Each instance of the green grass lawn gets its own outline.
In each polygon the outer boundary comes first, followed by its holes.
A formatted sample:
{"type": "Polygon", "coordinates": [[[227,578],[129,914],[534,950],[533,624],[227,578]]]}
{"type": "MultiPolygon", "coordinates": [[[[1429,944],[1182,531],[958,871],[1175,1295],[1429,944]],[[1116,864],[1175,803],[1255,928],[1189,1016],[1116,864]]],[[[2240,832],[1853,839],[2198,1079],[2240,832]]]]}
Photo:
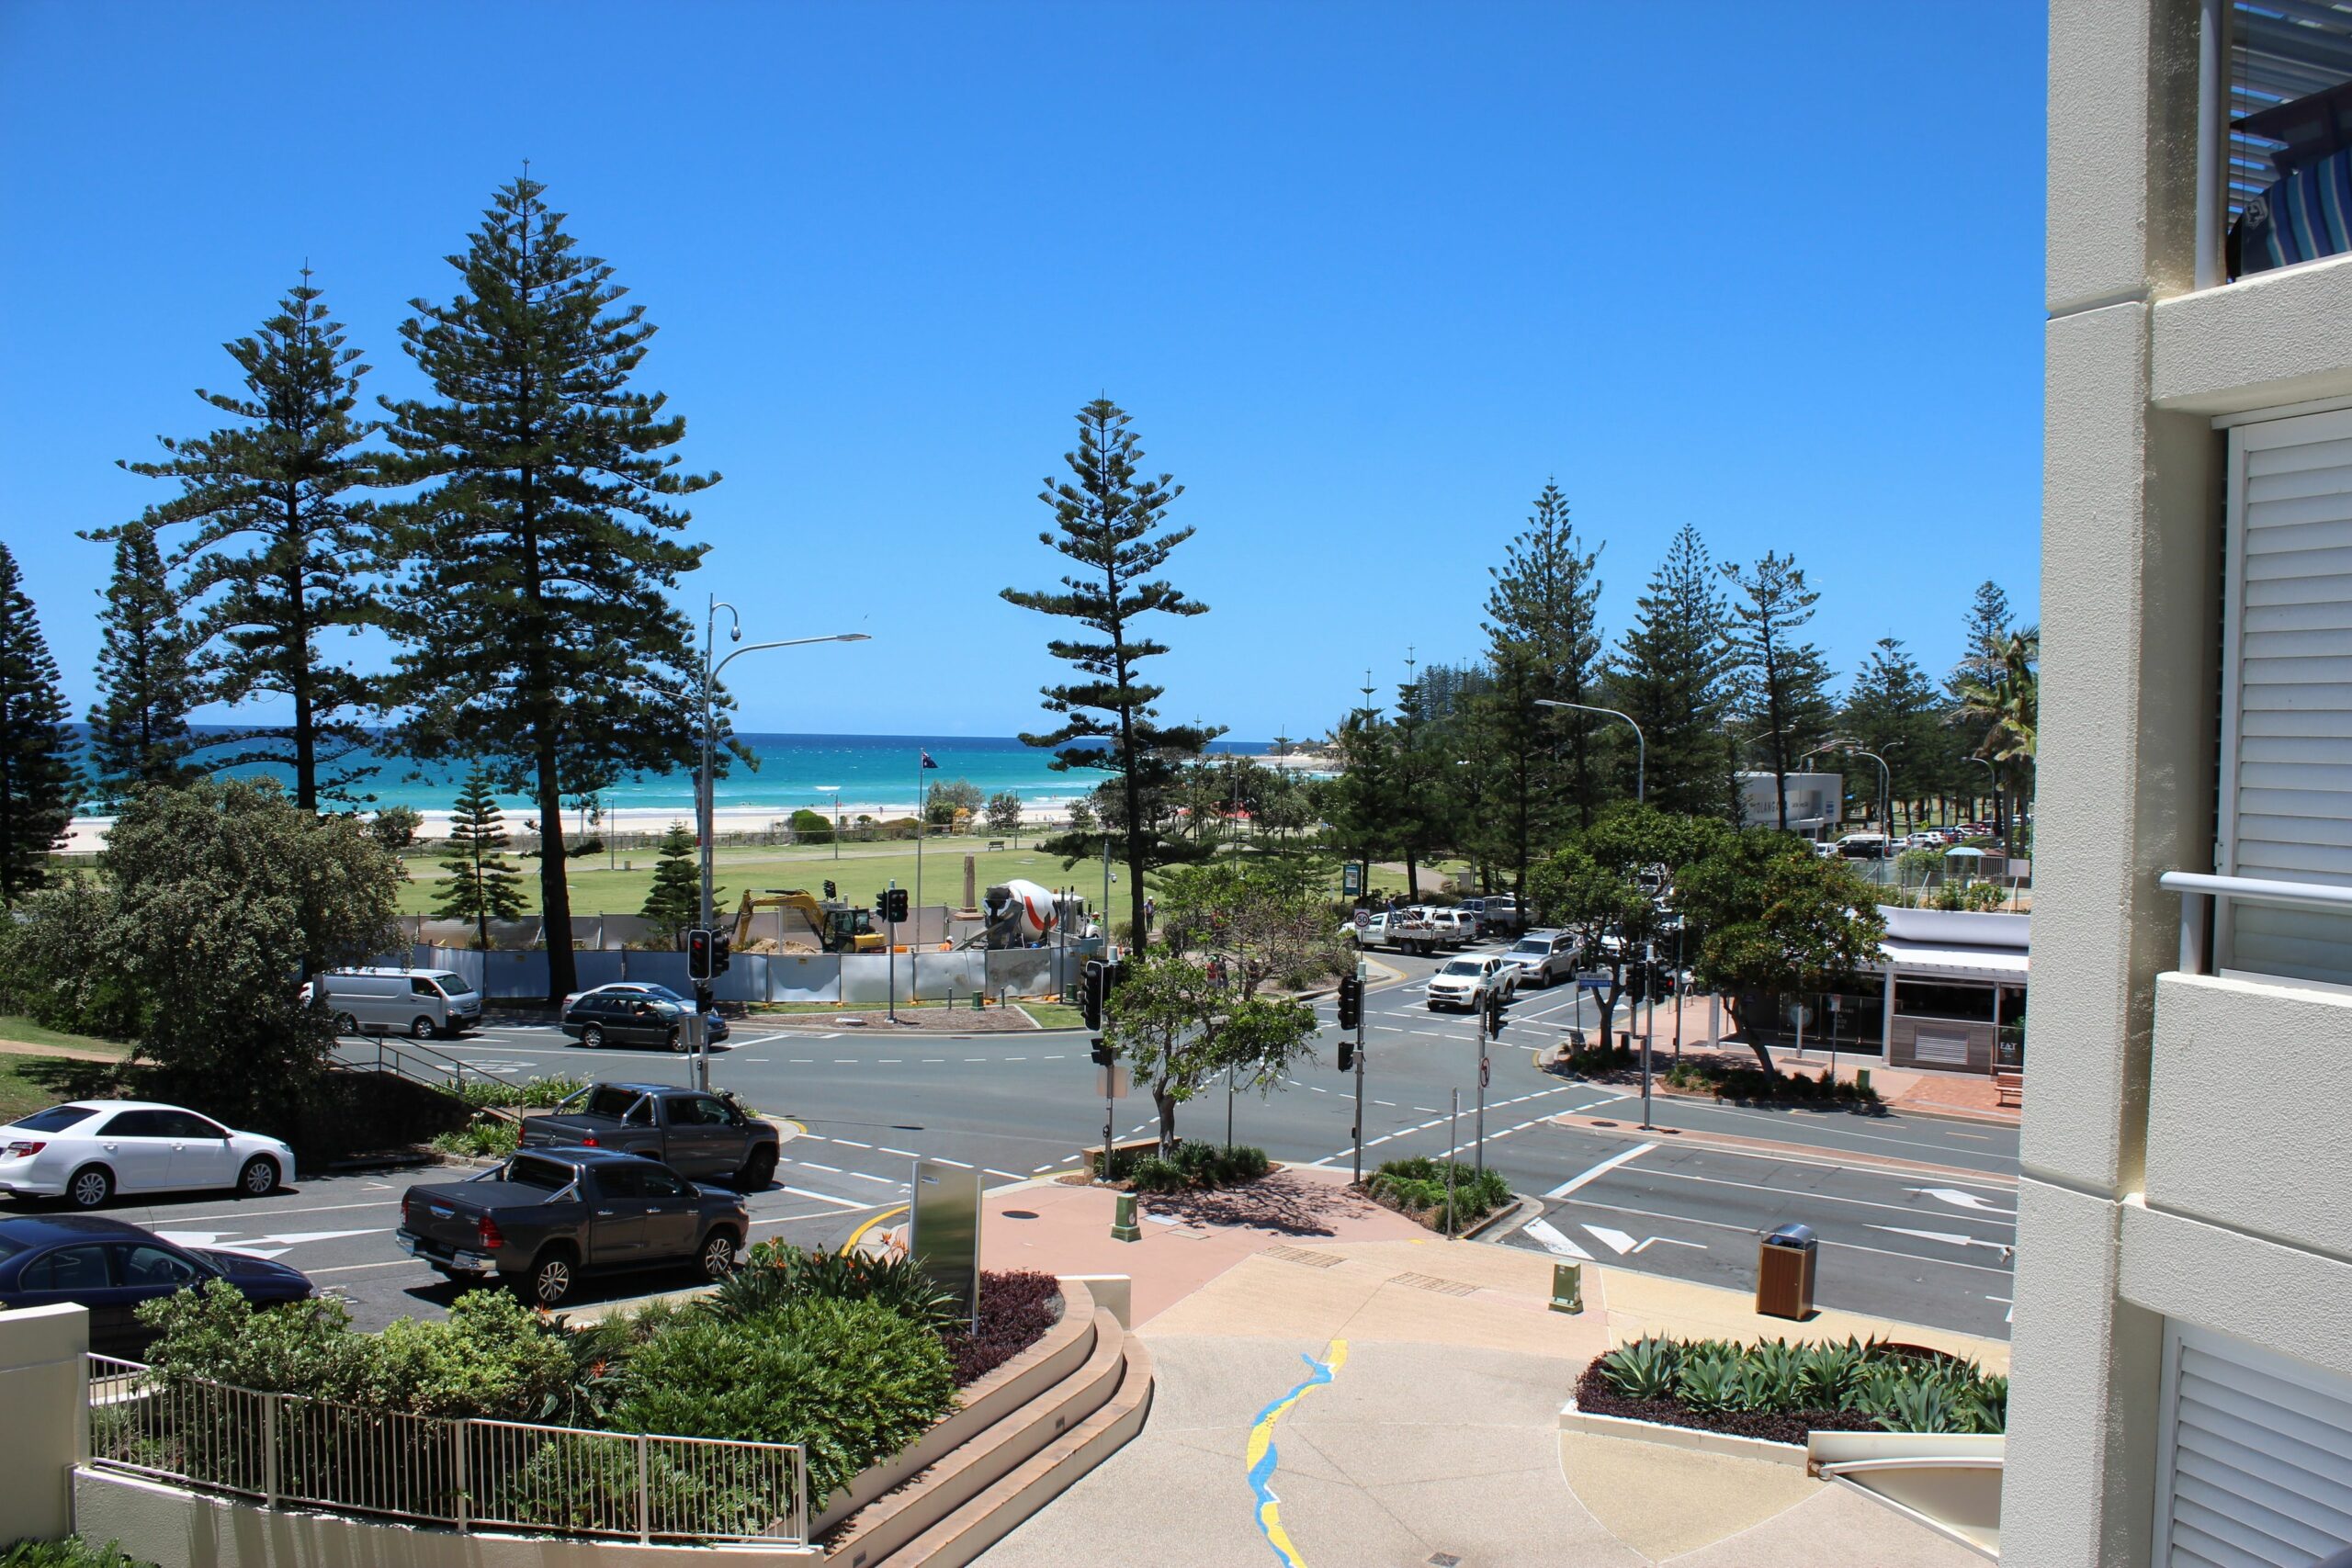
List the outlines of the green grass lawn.
{"type": "Polygon", "coordinates": [[[19,1015],[0,1014],[0,1040],[19,1043],[96,1052],[118,1057],[128,1055],[131,1047],[127,1043],[49,1029],[19,1015]]]}
{"type": "Polygon", "coordinates": [[[86,1077],[93,1070],[107,1071],[97,1065],[67,1059],[0,1054],[0,1123],[10,1122],[24,1115],[74,1097],[66,1074],[86,1077]]]}

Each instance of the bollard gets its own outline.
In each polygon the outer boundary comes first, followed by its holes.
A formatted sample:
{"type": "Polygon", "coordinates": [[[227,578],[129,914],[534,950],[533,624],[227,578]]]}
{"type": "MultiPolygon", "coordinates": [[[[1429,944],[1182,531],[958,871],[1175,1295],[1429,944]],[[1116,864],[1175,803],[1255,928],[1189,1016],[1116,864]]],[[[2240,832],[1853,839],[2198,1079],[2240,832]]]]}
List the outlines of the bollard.
{"type": "Polygon", "coordinates": [[[1577,1315],[1583,1311],[1581,1286],[1581,1265],[1577,1262],[1555,1263],[1550,1310],[1577,1315]]]}
{"type": "Polygon", "coordinates": [[[1113,1239],[1126,1242],[1140,1241],[1140,1233],[1136,1219],[1136,1200],[1133,1193],[1117,1194],[1114,1225],[1111,1232],[1113,1239]]]}

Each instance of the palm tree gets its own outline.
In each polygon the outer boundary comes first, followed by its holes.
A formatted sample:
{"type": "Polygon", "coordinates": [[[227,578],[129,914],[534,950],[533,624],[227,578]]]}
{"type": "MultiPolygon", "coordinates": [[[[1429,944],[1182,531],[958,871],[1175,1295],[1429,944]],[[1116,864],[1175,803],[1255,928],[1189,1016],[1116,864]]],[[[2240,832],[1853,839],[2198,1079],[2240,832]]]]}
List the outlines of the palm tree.
{"type": "Polygon", "coordinates": [[[1959,705],[1951,722],[1984,724],[1986,732],[1973,753],[1996,764],[2022,764],[2030,770],[2037,755],[2039,637],[2038,626],[2011,632],[2001,645],[1997,663],[1989,673],[1989,679],[1963,678],[1958,687],[1959,705]]]}

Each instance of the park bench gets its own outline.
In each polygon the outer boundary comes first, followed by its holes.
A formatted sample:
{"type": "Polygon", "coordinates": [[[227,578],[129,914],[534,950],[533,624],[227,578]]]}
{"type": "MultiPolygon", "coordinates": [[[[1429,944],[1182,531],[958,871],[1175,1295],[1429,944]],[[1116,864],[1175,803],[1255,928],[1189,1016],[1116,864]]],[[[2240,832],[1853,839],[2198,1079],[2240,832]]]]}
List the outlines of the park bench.
{"type": "Polygon", "coordinates": [[[1997,1070],[1993,1074],[1997,1104],[2004,1107],[2014,1106],[2021,1109],[2024,1092],[2023,1073],[2017,1070],[1997,1070]]]}
{"type": "Polygon", "coordinates": [[[1006,841],[1002,840],[991,840],[987,841],[988,850],[993,852],[1000,852],[1004,850],[1006,846],[1006,841]]]}

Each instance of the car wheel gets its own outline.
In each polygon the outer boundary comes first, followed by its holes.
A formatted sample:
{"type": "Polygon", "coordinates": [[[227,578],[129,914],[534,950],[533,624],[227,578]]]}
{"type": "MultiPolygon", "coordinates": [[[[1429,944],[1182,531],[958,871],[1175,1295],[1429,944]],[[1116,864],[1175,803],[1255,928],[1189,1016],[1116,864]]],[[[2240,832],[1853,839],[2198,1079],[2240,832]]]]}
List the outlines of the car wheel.
{"type": "Polygon", "coordinates": [[[700,1268],[705,1277],[712,1280],[723,1280],[735,1271],[736,1239],[730,1232],[718,1230],[706,1238],[699,1254],[700,1268]]]}
{"type": "Polygon", "coordinates": [[[266,1197],[277,1190],[280,1177],[279,1168],[274,1160],[265,1156],[257,1156],[245,1162],[239,1173],[236,1189],[240,1195],[254,1198],[266,1197]]]}
{"type": "Polygon", "coordinates": [[[600,1027],[591,1024],[583,1028],[579,1037],[579,1043],[591,1048],[600,1048],[604,1043],[604,1033],[600,1027]]]}
{"type": "Polygon", "coordinates": [[[419,1016],[413,1020],[409,1032],[411,1038],[417,1040],[430,1039],[435,1031],[430,1017],[419,1016]]]}
{"type": "Polygon", "coordinates": [[[339,1035],[358,1035],[361,1030],[355,1015],[345,1012],[337,1015],[335,1019],[335,1028],[339,1035]]]}
{"type": "Polygon", "coordinates": [[[81,1209],[95,1209],[104,1204],[114,1193],[115,1183],[110,1172],[102,1166],[91,1165],[75,1171],[67,1183],[66,1195],[68,1202],[74,1207],[81,1209]]]}
{"type": "Polygon", "coordinates": [[[673,1054],[681,1051],[683,1047],[683,1038],[681,1030],[673,1027],[668,1032],[665,1042],[665,1049],[673,1054]]]}
{"type": "Polygon", "coordinates": [[[553,1251],[542,1255],[535,1261],[526,1284],[526,1299],[531,1304],[541,1307],[553,1307],[561,1303],[571,1293],[574,1280],[574,1262],[568,1253],[553,1251]]]}
{"type": "Polygon", "coordinates": [[[776,1149],[763,1146],[752,1152],[744,1167],[737,1175],[736,1183],[740,1190],[753,1191],[763,1190],[774,1177],[778,1161],[776,1149]]]}

